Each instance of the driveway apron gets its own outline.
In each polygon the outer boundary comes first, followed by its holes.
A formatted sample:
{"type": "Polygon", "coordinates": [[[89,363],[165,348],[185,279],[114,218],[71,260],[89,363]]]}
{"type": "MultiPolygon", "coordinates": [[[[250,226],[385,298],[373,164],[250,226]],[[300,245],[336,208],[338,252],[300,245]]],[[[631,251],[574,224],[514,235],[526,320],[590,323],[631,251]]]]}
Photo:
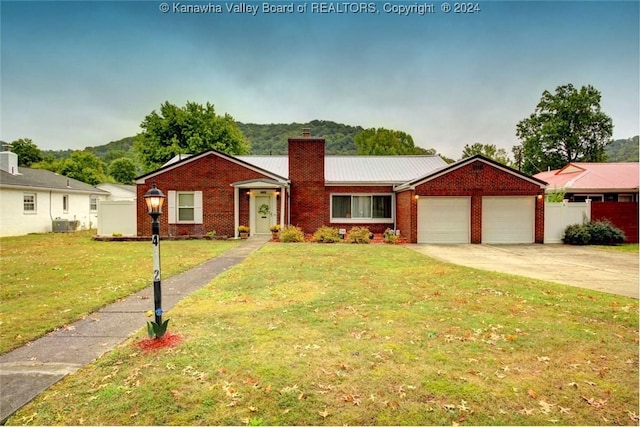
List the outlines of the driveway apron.
{"type": "Polygon", "coordinates": [[[564,284],[639,299],[639,254],[604,250],[580,246],[548,244],[544,245],[477,245],[473,244],[459,245],[439,245],[416,244],[407,246],[419,252],[441,261],[491,271],[506,273],[564,284]]]}

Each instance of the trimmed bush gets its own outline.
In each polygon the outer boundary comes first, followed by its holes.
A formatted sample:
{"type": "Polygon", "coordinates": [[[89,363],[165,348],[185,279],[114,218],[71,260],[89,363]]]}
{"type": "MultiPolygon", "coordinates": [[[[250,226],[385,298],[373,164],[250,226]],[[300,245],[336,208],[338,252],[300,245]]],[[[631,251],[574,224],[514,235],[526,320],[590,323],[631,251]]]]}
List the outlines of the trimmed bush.
{"type": "Polygon", "coordinates": [[[623,243],[625,239],[624,232],[606,220],[594,221],[582,224],[576,224],[568,226],[565,230],[563,242],[567,244],[580,245],[587,245],[591,244],[604,245],[613,245],[623,243]]]}
{"type": "Polygon", "coordinates": [[[387,228],[384,233],[383,236],[383,241],[386,243],[392,244],[396,244],[397,243],[399,239],[398,237],[391,229],[387,228]]]}
{"type": "Polygon", "coordinates": [[[300,242],[304,242],[304,233],[299,227],[293,226],[287,226],[280,231],[279,237],[281,242],[290,243],[300,242]]]}
{"type": "Polygon", "coordinates": [[[369,244],[371,237],[371,233],[368,228],[364,227],[354,227],[349,230],[348,234],[347,243],[360,243],[369,244]]]}
{"type": "Polygon", "coordinates": [[[338,229],[331,227],[327,226],[323,226],[318,228],[313,235],[313,241],[320,243],[335,243],[341,241],[341,237],[338,229]]]}

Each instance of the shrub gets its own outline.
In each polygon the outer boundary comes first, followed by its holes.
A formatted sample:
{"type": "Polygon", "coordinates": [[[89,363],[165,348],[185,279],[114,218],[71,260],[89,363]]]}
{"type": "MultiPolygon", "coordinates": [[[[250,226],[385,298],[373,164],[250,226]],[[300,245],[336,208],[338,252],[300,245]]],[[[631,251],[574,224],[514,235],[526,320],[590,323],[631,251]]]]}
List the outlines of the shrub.
{"type": "Polygon", "coordinates": [[[348,234],[347,243],[369,243],[371,238],[371,233],[368,228],[364,227],[354,227],[349,230],[348,234]]]}
{"type": "Polygon", "coordinates": [[[304,234],[302,230],[298,227],[294,226],[287,226],[282,230],[280,232],[280,241],[287,243],[304,242],[304,234]]]}
{"type": "Polygon", "coordinates": [[[590,244],[609,245],[619,244],[625,241],[625,237],[624,232],[606,220],[592,222],[587,224],[591,237],[590,244]]]}
{"type": "Polygon", "coordinates": [[[560,203],[564,200],[566,195],[566,191],[563,187],[559,189],[555,188],[554,189],[546,193],[546,201],[552,203],[560,203]]]}
{"type": "Polygon", "coordinates": [[[590,239],[590,234],[585,224],[575,224],[567,227],[564,233],[563,242],[567,244],[580,245],[585,245],[589,243],[590,239]]]}
{"type": "Polygon", "coordinates": [[[582,245],[592,244],[607,245],[613,245],[622,243],[625,239],[624,232],[612,224],[607,220],[601,221],[594,221],[582,224],[576,224],[568,226],[565,230],[563,242],[567,244],[582,245]]]}
{"type": "Polygon", "coordinates": [[[320,243],[335,243],[341,241],[341,237],[338,229],[331,227],[327,226],[323,226],[318,228],[313,235],[313,241],[320,243]]]}
{"type": "Polygon", "coordinates": [[[383,238],[384,243],[395,244],[398,242],[398,237],[393,231],[388,228],[384,231],[383,238]]]}

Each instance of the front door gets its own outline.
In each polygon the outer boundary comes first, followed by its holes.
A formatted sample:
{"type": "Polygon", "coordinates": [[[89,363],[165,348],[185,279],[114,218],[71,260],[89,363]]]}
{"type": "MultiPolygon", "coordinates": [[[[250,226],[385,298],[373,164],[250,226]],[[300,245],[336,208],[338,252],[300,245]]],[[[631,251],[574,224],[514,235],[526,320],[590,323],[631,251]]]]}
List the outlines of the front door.
{"type": "Polygon", "coordinates": [[[258,234],[266,234],[271,233],[269,229],[271,224],[271,197],[267,195],[257,195],[255,198],[255,210],[256,208],[255,216],[256,228],[255,232],[258,234]]]}

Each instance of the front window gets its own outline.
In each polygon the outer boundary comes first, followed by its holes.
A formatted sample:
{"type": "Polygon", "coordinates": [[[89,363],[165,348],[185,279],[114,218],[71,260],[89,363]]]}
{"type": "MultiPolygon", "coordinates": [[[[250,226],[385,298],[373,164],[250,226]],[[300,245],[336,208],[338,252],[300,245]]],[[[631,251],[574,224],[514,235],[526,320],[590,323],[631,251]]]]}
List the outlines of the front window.
{"type": "Polygon", "coordinates": [[[30,193],[25,193],[23,196],[23,209],[24,213],[36,213],[36,194],[30,193]]]}
{"type": "Polygon", "coordinates": [[[193,222],[195,217],[195,199],[193,193],[178,193],[177,197],[178,221],[181,222],[193,222]]]}
{"type": "Polygon", "coordinates": [[[379,195],[359,194],[357,195],[332,195],[331,204],[331,214],[333,222],[338,222],[348,220],[345,222],[366,222],[364,220],[368,220],[368,222],[390,222],[393,218],[393,195],[379,195]]]}
{"type": "Polygon", "coordinates": [[[63,212],[67,213],[69,210],[69,196],[67,195],[63,195],[63,212]]]}
{"type": "Polygon", "coordinates": [[[90,210],[93,211],[97,211],[98,199],[96,196],[91,196],[90,199],[90,210]]]}

